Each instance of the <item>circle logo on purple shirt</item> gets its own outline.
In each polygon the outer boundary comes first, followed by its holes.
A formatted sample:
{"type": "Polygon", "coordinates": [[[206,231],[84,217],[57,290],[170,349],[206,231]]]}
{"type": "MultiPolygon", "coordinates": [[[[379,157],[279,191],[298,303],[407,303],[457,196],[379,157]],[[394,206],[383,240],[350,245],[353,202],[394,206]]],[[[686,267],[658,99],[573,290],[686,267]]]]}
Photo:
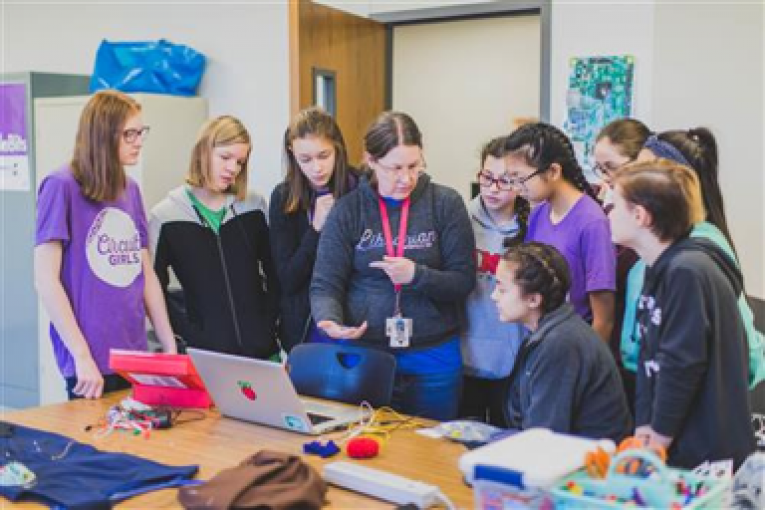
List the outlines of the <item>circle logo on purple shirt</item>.
{"type": "Polygon", "coordinates": [[[95,218],[89,230],[86,245],[86,256],[91,269],[96,276],[106,283],[116,287],[128,287],[142,271],[141,245],[140,235],[136,226],[131,217],[122,210],[111,207],[105,207],[95,218]]]}

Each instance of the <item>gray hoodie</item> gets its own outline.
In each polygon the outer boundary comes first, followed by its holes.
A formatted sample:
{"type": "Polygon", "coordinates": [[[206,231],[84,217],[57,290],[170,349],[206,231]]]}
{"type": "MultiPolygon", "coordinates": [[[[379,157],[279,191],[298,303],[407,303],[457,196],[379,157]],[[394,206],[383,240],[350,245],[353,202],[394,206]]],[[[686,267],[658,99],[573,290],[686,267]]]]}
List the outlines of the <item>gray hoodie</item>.
{"type": "Polygon", "coordinates": [[[467,301],[466,310],[465,329],[461,340],[461,348],[465,373],[470,376],[491,379],[503,378],[510,374],[521,343],[526,333],[525,327],[518,323],[501,323],[495,303],[490,298],[496,284],[496,269],[504,250],[503,245],[505,238],[516,236],[520,227],[515,219],[509,225],[498,226],[486,209],[480,195],[470,202],[469,209],[476,245],[477,284],[467,301]]]}
{"type": "MultiPolygon", "coordinates": [[[[410,196],[411,202],[404,256],[417,264],[413,281],[402,289],[401,306],[403,316],[413,320],[413,332],[410,348],[416,349],[441,344],[459,332],[459,309],[475,285],[474,240],[467,211],[461,197],[453,189],[432,183],[428,175],[422,174],[410,196]]],[[[312,313],[317,323],[327,319],[346,326],[358,326],[367,320],[368,329],[360,341],[388,350],[389,339],[385,334],[385,320],[394,313],[394,288],[388,276],[380,269],[369,267],[370,262],[382,260],[386,252],[377,193],[365,176],[357,189],[340,199],[333,208],[322,231],[310,291],[312,313]]],[[[395,247],[398,243],[398,230],[401,207],[388,206],[388,212],[395,247]]]]}

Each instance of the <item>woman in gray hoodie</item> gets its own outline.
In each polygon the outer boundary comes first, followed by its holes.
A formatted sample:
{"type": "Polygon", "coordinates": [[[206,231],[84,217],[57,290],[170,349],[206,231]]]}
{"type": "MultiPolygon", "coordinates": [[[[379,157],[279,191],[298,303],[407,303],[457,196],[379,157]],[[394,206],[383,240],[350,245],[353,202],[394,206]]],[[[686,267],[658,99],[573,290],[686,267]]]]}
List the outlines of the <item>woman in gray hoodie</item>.
{"type": "Polygon", "coordinates": [[[405,413],[443,420],[456,417],[462,370],[459,342],[459,309],[475,285],[474,241],[465,205],[457,192],[450,188],[434,184],[426,173],[421,133],[410,116],[397,112],[385,112],[375,121],[365,136],[365,160],[370,171],[356,190],[346,195],[336,203],[326,221],[319,245],[310,292],[312,312],[319,328],[332,338],[392,352],[398,361],[392,405],[405,413]]]}

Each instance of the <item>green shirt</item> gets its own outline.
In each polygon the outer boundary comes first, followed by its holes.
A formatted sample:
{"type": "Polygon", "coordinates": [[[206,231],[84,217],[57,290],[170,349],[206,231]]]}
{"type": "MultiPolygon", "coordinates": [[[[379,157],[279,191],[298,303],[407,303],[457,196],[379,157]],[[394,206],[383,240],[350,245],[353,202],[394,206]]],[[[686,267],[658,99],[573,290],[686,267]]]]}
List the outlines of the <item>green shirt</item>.
{"type": "Polygon", "coordinates": [[[226,206],[223,207],[217,211],[210,209],[197,198],[190,189],[185,189],[188,196],[195,208],[202,216],[211,229],[217,234],[219,233],[220,227],[226,214],[226,206]]]}

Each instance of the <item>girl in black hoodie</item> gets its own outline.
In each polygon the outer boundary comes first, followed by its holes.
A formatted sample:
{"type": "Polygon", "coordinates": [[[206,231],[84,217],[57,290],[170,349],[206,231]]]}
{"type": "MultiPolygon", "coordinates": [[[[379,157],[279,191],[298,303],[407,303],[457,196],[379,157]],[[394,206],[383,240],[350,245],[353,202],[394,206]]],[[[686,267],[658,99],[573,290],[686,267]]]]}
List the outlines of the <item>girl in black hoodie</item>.
{"type": "Polygon", "coordinates": [[[320,235],[326,219],[336,200],[355,188],[358,180],[355,169],[348,165],[346,146],[341,132],[333,117],[318,107],[312,107],[298,113],[285,133],[284,144],[285,179],[272,192],[269,213],[271,246],[281,288],[280,307],[281,314],[279,332],[282,348],[288,352],[296,345],[305,341],[322,340],[323,334],[316,327],[310,313],[309,290],[320,235]]]}
{"type": "Polygon", "coordinates": [[[646,278],[638,304],[638,319],[642,340],[637,371],[636,416],[636,435],[649,444],[667,449],[669,464],[691,469],[704,462],[732,459],[736,469],[755,448],[748,396],[748,366],[746,333],[736,304],[744,285],[742,276],[735,263],[712,241],[688,236],[693,225],[704,220],[705,214],[698,177],[692,169],[667,160],[634,164],[617,171],[614,177],[614,207],[610,215],[614,242],[633,248],[647,264],[646,278]]]}

